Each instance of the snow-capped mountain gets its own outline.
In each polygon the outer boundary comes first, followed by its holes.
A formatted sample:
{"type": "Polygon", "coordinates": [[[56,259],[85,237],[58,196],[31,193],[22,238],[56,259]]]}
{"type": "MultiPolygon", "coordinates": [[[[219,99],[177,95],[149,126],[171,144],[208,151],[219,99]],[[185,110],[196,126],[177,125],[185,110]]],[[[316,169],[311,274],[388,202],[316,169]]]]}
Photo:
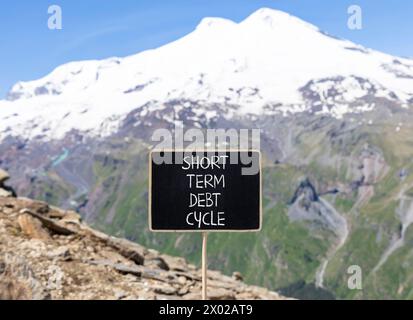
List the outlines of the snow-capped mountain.
{"type": "Polygon", "coordinates": [[[97,136],[104,136],[115,132],[131,111],[139,110],[135,116],[137,121],[152,112],[162,110],[169,101],[185,101],[180,108],[192,108],[195,115],[200,114],[207,118],[214,117],[218,111],[213,109],[202,109],[201,105],[218,104],[223,108],[228,105],[225,116],[231,117],[233,113],[242,114],[279,113],[283,115],[306,111],[329,114],[338,118],[349,112],[361,112],[374,109],[375,103],[373,97],[394,102],[405,108],[413,101],[413,60],[400,58],[365,48],[348,41],[335,38],[324,33],[314,26],[286,13],[270,9],[260,9],[239,23],[219,18],[204,18],[194,31],[183,38],[154,50],[149,50],[124,58],[112,58],[99,61],[84,61],[68,63],[57,68],[50,74],[38,80],[16,83],[9,92],[6,100],[0,101],[0,139],[10,136],[21,136],[26,138],[59,139],[73,129],[97,136]],[[198,109],[193,108],[194,104],[187,101],[195,102],[198,109]]]}
{"type": "Polygon", "coordinates": [[[16,84],[0,104],[0,167],[9,172],[12,178],[8,182],[19,196],[39,199],[60,207],[80,212],[85,220],[114,235],[125,237],[165,252],[171,250],[187,255],[193,263],[198,261],[196,243],[190,234],[162,237],[147,230],[148,159],[154,128],[172,128],[177,119],[187,128],[197,127],[217,129],[260,128],[260,146],[263,162],[263,212],[265,228],[250,241],[242,234],[231,233],[231,238],[219,237],[210,244],[215,255],[210,267],[226,271],[240,269],[249,283],[264,284],[298,298],[347,299],[413,299],[412,221],[413,209],[413,60],[391,56],[327,35],[314,26],[285,13],[263,8],[240,23],[218,18],[205,18],[194,31],[181,39],[159,48],[123,58],[77,62],[62,65],[42,79],[16,84]],[[350,290],[348,286],[348,266],[363,266],[363,290],[350,290]]]}

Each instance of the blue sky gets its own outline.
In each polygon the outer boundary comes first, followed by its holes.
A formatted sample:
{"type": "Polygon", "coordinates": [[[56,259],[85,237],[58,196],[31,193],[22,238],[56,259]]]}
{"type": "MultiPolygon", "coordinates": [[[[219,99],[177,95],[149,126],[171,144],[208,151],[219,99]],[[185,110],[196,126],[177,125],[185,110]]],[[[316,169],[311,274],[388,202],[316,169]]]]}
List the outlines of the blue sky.
{"type": "Polygon", "coordinates": [[[206,16],[218,16],[240,21],[259,8],[268,7],[286,11],[314,24],[331,34],[354,41],[368,47],[401,56],[413,57],[413,1],[401,0],[271,0],[108,0],[49,0],[0,0],[0,98],[2,98],[13,84],[20,80],[31,80],[44,76],[60,64],[74,60],[99,59],[114,56],[125,56],[170,42],[192,31],[201,19],[206,16]],[[363,29],[355,31],[347,28],[347,8],[353,4],[360,5],[363,10],[363,29]],[[47,26],[48,14],[48,7],[54,4],[61,5],[63,12],[63,30],[49,30],[47,26]]]}

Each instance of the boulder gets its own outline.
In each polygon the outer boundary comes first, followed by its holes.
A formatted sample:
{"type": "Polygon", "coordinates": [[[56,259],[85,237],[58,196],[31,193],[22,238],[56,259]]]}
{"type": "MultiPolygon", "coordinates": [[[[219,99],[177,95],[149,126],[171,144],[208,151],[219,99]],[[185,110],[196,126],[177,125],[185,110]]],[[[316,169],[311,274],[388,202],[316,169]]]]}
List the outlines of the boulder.
{"type": "Polygon", "coordinates": [[[9,174],[5,171],[1,169],[0,170],[0,185],[1,185],[10,178],[9,174]]]}
{"type": "Polygon", "coordinates": [[[233,291],[221,288],[212,289],[208,290],[207,295],[208,295],[208,299],[213,300],[234,300],[235,298],[235,294],[233,291]]]}
{"type": "Polygon", "coordinates": [[[14,189],[11,187],[4,185],[2,185],[0,184],[1,195],[0,196],[3,197],[11,197],[16,198],[17,196],[17,195],[14,189]]]}
{"type": "Polygon", "coordinates": [[[241,273],[237,271],[235,271],[234,273],[233,271],[232,277],[234,280],[239,281],[243,281],[243,277],[241,273]]]}
{"type": "Polygon", "coordinates": [[[42,223],[37,219],[28,214],[21,214],[18,218],[18,223],[20,227],[24,234],[33,239],[46,240],[50,240],[51,238],[49,234],[45,228],[44,230],[42,223]]]}
{"type": "Polygon", "coordinates": [[[47,257],[50,259],[60,259],[66,261],[70,260],[71,256],[69,248],[66,246],[60,246],[62,247],[57,247],[57,248],[47,253],[47,257]]]}
{"type": "Polygon", "coordinates": [[[70,210],[66,212],[65,211],[65,215],[62,218],[63,221],[66,222],[71,222],[77,224],[78,224],[82,221],[81,215],[74,211],[70,211],[70,210]]]}
{"type": "Polygon", "coordinates": [[[11,197],[13,196],[12,192],[8,191],[4,189],[0,188],[0,197],[11,197]]]}
{"type": "Polygon", "coordinates": [[[43,226],[54,233],[64,235],[69,235],[76,234],[77,231],[67,226],[62,224],[60,221],[52,219],[46,217],[42,214],[39,214],[31,211],[25,208],[25,209],[20,210],[20,214],[27,214],[37,219],[41,222],[43,226]]]}
{"type": "Polygon", "coordinates": [[[159,257],[155,257],[151,258],[145,258],[144,263],[145,266],[150,267],[156,268],[164,270],[169,271],[169,267],[168,265],[163,258],[159,257]]]}

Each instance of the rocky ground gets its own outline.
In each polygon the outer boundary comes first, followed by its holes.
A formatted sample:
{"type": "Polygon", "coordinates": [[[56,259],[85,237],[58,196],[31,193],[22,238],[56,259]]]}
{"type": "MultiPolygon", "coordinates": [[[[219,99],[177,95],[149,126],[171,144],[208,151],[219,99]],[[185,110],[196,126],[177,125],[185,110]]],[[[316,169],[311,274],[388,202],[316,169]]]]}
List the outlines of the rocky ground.
{"type": "MultiPolygon", "coordinates": [[[[80,215],[72,211],[66,211],[50,206],[46,203],[23,198],[16,198],[13,189],[4,185],[9,175],[0,169],[0,299],[199,299],[201,290],[201,273],[199,269],[188,263],[182,258],[165,255],[124,239],[114,238],[91,228],[82,222],[80,215]]],[[[242,281],[242,276],[236,271],[231,278],[216,271],[208,270],[209,299],[285,299],[276,293],[260,287],[246,285],[242,281]]]]}

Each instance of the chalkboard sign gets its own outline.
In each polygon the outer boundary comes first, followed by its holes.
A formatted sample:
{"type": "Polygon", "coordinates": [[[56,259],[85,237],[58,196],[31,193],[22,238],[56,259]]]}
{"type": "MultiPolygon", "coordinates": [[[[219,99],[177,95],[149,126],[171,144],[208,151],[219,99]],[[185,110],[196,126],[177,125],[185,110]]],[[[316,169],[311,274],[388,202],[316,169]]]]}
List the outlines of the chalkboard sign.
{"type": "Polygon", "coordinates": [[[192,231],[259,231],[261,227],[261,160],[260,151],[195,151],[191,152],[175,151],[154,151],[150,153],[149,168],[149,226],[151,231],[192,231]]]}

